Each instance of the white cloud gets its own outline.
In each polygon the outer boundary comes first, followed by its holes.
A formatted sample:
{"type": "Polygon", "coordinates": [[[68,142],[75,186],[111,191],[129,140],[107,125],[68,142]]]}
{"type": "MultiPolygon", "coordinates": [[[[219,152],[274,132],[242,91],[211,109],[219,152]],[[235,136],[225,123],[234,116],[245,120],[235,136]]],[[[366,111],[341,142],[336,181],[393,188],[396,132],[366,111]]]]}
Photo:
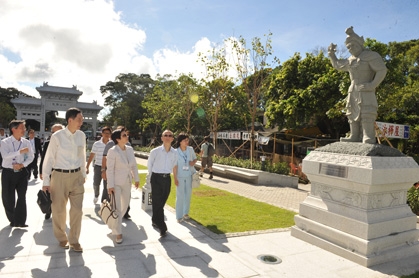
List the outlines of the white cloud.
{"type": "MultiPolygon", "coordinates": [[[[107,0],[96,0],[92,1],[78,0],[40,0],[36,1],[16,0],[0,0],[0,87],[13,87],[33,96],[40,97],[35,88],[42,85],[44,81],[51,85],[67,87],[75,85],[84,93],[80,101],[91,102],[96,99],[99,105],[103,105],[103,100],[99,90],[100,86],[115,78],[118,74],[132,72],[138,74],[147,73],[154,77],[158,74],[171,74],[175,76],[192,73],[197,78],[203,77],[204,70],[202,64],[197,63],[199,53],[205,53],[212,47],[212,43],[206,38],[202,38],[191,46],[191,50],[183,53],[175,49],[156,49],[152,57],[147,57],[141,52],[147,38],[146,33],[136,25],[128,25],[121,20],[120,13],[114,9],[113,1],[107,0]]],[[[140,17],[137,23],[141,23],[140,17]]]]}
{"type": "MultiPolygon", "coordinates": [[[[99,104],[103,104],[99,91],[100,86],[113,79],[121,72],[134,71],[136,65],[144,72],[155,73],[152,61],[139,53],[147,37],[143,30],[133,28],[123,23],[120,19],[119,13],[114,10],[113,2],[102,0],[94,1],[72,0],[61,1],[49,0],[32,1],[14,0],[2,0],[0,6],[1,13],[0,20],[0,79],[0,86],[5,87],[13,86],[19,88],[26,87],[18,84],[34,84],[39,87],[43,81],[48,81],[50,85],[65,86],[77,85],[84,93],[80,101],[99,100],[99,104]],[[8,59],[10,53],[15,54],[19,59],[8,59]]],[[[37,95],[34,87],[27,93],[37,95]]]]}

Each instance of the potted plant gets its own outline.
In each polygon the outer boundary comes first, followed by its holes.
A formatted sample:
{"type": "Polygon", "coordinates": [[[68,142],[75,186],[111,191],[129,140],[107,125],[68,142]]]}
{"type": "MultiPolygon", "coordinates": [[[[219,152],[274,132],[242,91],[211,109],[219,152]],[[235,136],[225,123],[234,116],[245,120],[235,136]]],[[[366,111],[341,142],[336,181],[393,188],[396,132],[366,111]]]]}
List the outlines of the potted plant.
{"type": "Polygon", "coordinates": [[[419,216],[419,182],[416,182],[407,192],[407,202],[411,209],[413,213],[419,216]]]}

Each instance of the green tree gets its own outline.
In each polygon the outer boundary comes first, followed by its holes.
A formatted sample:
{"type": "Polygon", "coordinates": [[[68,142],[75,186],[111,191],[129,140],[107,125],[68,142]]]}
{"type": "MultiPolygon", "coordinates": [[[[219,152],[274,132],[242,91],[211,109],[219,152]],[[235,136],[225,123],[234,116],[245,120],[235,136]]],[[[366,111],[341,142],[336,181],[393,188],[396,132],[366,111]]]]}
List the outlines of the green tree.
{"type": "Polygon", "coordinates": [[[7,127],[11,120],[15,119],[16,117],[16,110],[14,106],[11,102],[12,99],[17,98],[21,95],[21,96],[33,98],[30,96],[16,89],[11,87],[7,88],[4,88],[0,87],[0,122],[1,126],[6,127],[7,127]]]}
{"type": "Polygon", "coordinates": [[[272,50],[271,39],[272,33],[268,33],[264,42],[258,37],[253,38],[251,42],[251,47],[248,47],[247,42],[243,37],[239,37],[239,40],[232,38],[227,39],[227,44],[231,45],[234,63],[234,67],[238,76],[238,80],[241,84],[240,87],[247,98],[247,106],[251,119],[250,143],[251,147],[250,150],[251,166],[253,159],[255,125],[257,113],[264,110],[263,95],[266,89],[266,81],[271,71],[270,65],[268,64],[267,60],[272,54],[272,50]]]}
{"type": "Polygon", "coordinates": [[[119,125],[123,125],[134,135],[143,132],[139,122],[143,117],[145,110],[142,105],[145,96],[152,93],[154,85],[154,82],[148,74],[143,74],[139,75],[132,73],[124,74],[120,73],[115,79],[115,81],[109,81],[104,85],[100,87],[101,94],[105,97],[105,105],[110,107],[110,112],[104,119],[105,124],[112,126],[115,122],[119,125]]]}
{"type": "Polygon", "coordinates": [[[227,102],[235,97],[231,95],[238,91],[233,90],[234,84],[231,77],[229,75],[230,66],[227,60],[227,54],[225,47],[215,47],[206,54],[200,53],[199,56],[200,57],[199,61],[205,66],[206,72],[206,77],[202,81],[206,88],[202,92],[199,103],[204,112],[206,118],[209,124],[209,132],[213,132],[214,136],[213,141],[215,147],[217,135],[217,131],[220,130],[221,118],[221,113],[229,103],[227,102]]]}
{"type": "Polygon", "coordinates": [[[326,58],[322,52],[316,56],[308,53],[303,60],[298,52],[290,59],[286,61],[272,77],[269,89],[266,94],[266,115],[271,126],[276,124],[280,127],[293,128],[318,124],[324,127],[325,131],[337,138],[339,138],[342,132],[346,118],[343,111],[344,105],[344,99],[347,93],[347,88],[350,81],[347,75],[333,69],[328,58],[326,58]]]}

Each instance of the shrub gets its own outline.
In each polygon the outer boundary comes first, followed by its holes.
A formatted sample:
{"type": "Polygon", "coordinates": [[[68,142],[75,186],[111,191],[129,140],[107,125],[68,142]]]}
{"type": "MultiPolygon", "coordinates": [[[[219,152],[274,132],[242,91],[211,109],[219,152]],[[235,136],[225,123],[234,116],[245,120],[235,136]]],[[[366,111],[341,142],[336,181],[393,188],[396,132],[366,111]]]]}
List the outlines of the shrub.
{"type": "Polygon", "coordinates": [[[419,187],[413,186],[408,190],[407,195],[407,202],[411,209],[414,214],[419,215],[419,187]]]}
{"type": "MultiPolygon", "coordinates": [[[[239,159],[232,157],[227,157],[213,156],[213,162],[219,164],[233,166],[242,168],[258,170],[262,170],[262,163],[259,161],[253,161],[252,166],[249,159],[239,159]]],[[[266,167],[265,171],[272,173],[287,175],[289,174],[289,167],[286,162],[272,163],[266,160],[266,167]]],[[[136,146],[133,148],[137,151],[145,152],[149,153],[154,147],[142,147],[136,146]]],[[[198,160],[200,158],[198,154],[198,160]]]]}

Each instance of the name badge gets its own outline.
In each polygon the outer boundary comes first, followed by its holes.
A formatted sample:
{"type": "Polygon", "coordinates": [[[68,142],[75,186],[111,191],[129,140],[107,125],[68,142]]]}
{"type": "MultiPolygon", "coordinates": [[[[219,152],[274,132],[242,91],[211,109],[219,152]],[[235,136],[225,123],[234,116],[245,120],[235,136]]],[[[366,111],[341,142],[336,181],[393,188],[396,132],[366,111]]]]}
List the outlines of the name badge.
{"type": "Polygon", "coordinates": [[[187,166],[183,166],[183,168],[182,169],[186,171],[190,170],[189,169],[189,167],[187,166]]]}

